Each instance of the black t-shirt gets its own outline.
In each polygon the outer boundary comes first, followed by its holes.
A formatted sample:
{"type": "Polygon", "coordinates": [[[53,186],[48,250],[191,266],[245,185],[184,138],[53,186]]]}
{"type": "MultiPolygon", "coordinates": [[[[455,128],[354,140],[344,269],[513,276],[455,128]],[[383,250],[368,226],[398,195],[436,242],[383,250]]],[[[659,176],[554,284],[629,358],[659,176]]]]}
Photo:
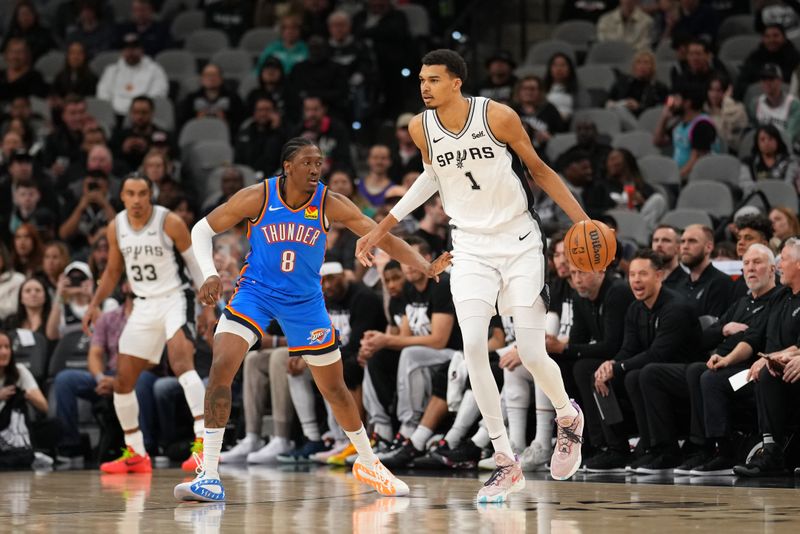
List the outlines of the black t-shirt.
{"type": "Polygon", "coordinates": [[[369,330],[385,331],[386,323],[381,298],[361,284],[353,282],[348,287],[341,301],[335,302],[326,297],[326,305],[333,324],[339,333],[343,358],[353,357],[357,356],[363,334],[369,330]]]}
{"type": "Polygon", "coordinates": [[[463,344],[460,330],[455,313],[455,309],[450,288],[450,278],[448,274],[441,274],[439,282],[432,279],[427,280],[426,288],[421,293],[410,283],[406,282],[403,289],[403,296],[406,302],[405,311],[413,336],[431,335],[431,318],[434,313],[443,313],[452,315],[454,319],[452,331],[446,347],[456,350],[462,350],[463,344]]]}
{"type": "Polygon", "coordinates": [[[754,350],[769,353],[785,349],[791,346],[800,346],[800,292],[793,294],[790,287],[782,287],[775,296],[771,303],[766,326],[761,336],[755,342],[754,350]]]}
{"type": "Polygon", "coordinates": [[[667,288],[680,293],[687,282],[688,276],[686,272],[678,265],[663,281],[662,285],[667,288]]]}
{"type": "Polygon", "coordinates": [[[730,306],[734,283],[730,277],[709,264],[697,280],[693,282],[688,275],[681,288],[679,285],[679,290],[690,302],[695,308],[698,316],[708,315],[719,318],[730,306]]]}
{"type": "Polygon", "coordinates": [[[780,293],[780,288],[776,287],[767,293],[755,299],[749,294],[737,300],[716,322],[703,331],[703,341],[704,347],[715,347],[714,352],[719,355],[724,356],[731,352],[739,342],[747,342],[752,348],[758,344],[766,325],[773,299],[780,293]],[[733,335],[725,337],[722,332],[724,326],[731,321],[748,325],[748,329],[733,335]]]}
{"type": "Polygon", "coordinates": [[[577,295],[573,288],[569,285],[568,278],[561,279],[556,276],[554,276],[549,283],[550,284],[551,298],[549,310],[553,311],[559,315],[559,330],[556,337],[569,337],[573,322],[573,303],[577,295]]]}
{"type": "Polygon", "coordinates": [[[389,302],[388,308],[389,318],[389,323],[393,326],[399,328],[401,324],[406,311],[406,300],[402,295],[398,297],[392,297],[389,302]]]}

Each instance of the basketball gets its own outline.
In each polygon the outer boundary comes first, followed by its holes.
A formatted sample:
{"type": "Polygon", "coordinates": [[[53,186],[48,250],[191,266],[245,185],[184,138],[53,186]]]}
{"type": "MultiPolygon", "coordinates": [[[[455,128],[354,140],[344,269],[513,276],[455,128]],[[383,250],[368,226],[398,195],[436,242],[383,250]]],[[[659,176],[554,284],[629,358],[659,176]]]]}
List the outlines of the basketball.
{"type": "Polygon", "coordinates": [[[571,265],[584,272],[595,272],[604,270],[614,259],[616,254],[616,239],[613,231],[602,222],[594,220],[586,220],[574,224],[567,233],[564,240],[565,246],[565,253],[571,265]]]}

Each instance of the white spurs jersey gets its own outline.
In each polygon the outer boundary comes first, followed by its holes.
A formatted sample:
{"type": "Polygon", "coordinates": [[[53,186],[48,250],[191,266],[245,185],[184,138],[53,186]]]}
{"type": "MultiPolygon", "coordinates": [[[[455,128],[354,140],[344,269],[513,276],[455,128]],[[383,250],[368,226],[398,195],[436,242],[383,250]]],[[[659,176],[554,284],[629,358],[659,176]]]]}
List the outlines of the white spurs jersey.
{"type": "Polygon", "coordinates": [[[430,160],[435,171],[444,210],[450,216],[452,224],[459,229],[486,232],[512,221],[530,209],[532,201],[518,158],[513,157],[507,146],[496,139],[488,126],[487,110],[490,100],[483,97],[469,97],[470,106],[466,122],[461,132],[455,134],[447,130],[441,123],[435,109],[426,110],[423,114],[423,125],[430,160]],[[518,163],[511,168],[515,158],[518,163]]]}
{"type": "Polygon", "coordinates": [[[136,297],[145,298],[160,297],[179,290],[188,287],[188,279],[184,271],[184,262],[175,248],[172,240],[164,230],[164,223],[169,210],[161,206],[153,206],[151,217],[145,226],[139,230],[134,230],[129,223],[126,209],[116,215],[116,234],[118,245],[124,259],[127,278],[136,297]]]}

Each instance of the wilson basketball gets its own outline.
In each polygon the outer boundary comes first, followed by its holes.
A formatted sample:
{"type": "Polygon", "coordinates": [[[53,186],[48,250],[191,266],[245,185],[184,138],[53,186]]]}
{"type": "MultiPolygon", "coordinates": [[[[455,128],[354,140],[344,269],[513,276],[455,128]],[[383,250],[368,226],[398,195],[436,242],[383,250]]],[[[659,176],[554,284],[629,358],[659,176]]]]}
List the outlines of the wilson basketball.
{"type": "Polygon", "coordinates": [[[570,228],[565,237],[565,252],[569,262],[579,270],[585,272],[595,272],[604,270],[614,259],[616,254],[616,239],[613,231],[602,222],[594,220],[587,220],[575,224],[570,228]]]}

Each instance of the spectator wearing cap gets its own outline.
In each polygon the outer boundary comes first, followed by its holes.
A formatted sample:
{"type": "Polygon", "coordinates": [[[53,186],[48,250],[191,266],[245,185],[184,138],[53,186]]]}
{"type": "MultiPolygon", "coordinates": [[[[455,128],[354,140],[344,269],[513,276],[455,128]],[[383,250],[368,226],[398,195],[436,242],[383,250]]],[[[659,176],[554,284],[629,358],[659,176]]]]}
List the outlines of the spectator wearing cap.
{"type": "Polygon", "coordinates": [[[203,9],[205,13],[205,27],[218,29],[226,33],[231,44],[235,45],[248,29],[253,26],[253,7],[254,2],[251,0],[226,0],[228,1],[206,2],[203,9]]]}
{"type": "Polygon", "coordinates": [[[710,117],[702,112],[706,92],[695,85],[689,84],[682,87],[672,95],[664,107],[653,135],[655,146],[665,146],[671,142],[673,146],[673,157],[679,168],[682,179],[687,180],[694,165],[699,158],[711,152],[719,153],[721,149],[715,126],[710,117]]]}
{"type": "Polygon", "coordinates": [[[69,215],[59,228],[59,238],[68,243],[73,251],[81,251],[87,248],[89,238],[100,228],[107,225],[116,215],[116,211],[111,202],[111,196],[109,190],[109,179],[107,174],[101,170],[89,170],[83,180],[81,196],[70,203],[65,210],[69,215]]]}
{"type": "MultiPolygon", "coordinates": [[[[115,39],[115,30],[113,24],[104,18],[100,5],[90,1],[80,1],[77,16],[70,18],[70,30],[66,36],[66,43],[78,42],[82,44],[88,56],[93,57],[99,53],[111,49],[115,39]]],[[[64,2],[64,6],[69,5],[64,2]]]]}
{"type": "Polygon", "coordinates": [[[396,183],[400,183],[403,176],[410,172],[421,172],[423,168],[421,153],[411,137],[408,130],[408,125],[415,114],[409,113],[404,113],[399,116],[395,122],[395,142],[392,147],[391,160],[392,158],[392,164],[389,171],[390,178],[396,183]]]}
{"type": "Polygon", "coordinates": [[[375,208],[381,207],[384,203],[386,193],[393,184],[388,172],[391,165],[391,152],[388,146],[377,144],[370,147],[367,159],[367,163],[368,171],[364,178],[358,181],[357,189],[361,196],[367,200],[375,208]]]}
{"type": "Polygon", "coordinates": [[[739,71],[736,87],[736,97],[741,100],[748,86],[759,81],[761,69],[766,64],[774,64],[780,68],[782,81],[788,84],[795,69],[800,63],[800,54],[792,42],[787,39],[784,28],[779,24],[769,24],[763,29],[761,43],[746,59],[739,71]]]}
{"type": "Polygon", "coordinates": [[[321,149],[324,159],[322,173],[324,177],[332,168],[341,168],[352,169],[353,167],[350,151],[350,144],[349,129],[342,121],[328,114],[327,105],[319,96],[306,96],[303,100],[303,122],[295,128],[290,137],[300,136],[309,139],[317,144],[321,149]]]}
{"type": "Polygon", "coordinates": [[[262,66],[268,57],[273,56],[280,60],[282,64],[284,72],[288,75],[296,64],[308,58],[308,48],[305,42],[301,38],[301,19],[295,15],[286,15],[281,19],[280,26],[280,38],[268,44],[262,52],[258,60],[256,69],[257,73],[261,71],[262,66]]]}
{"type": "Polygon", "coordinates": [[[476,89],[478,95],[506,104],[510,104],[512,100],[513,90],[517,80],[512,71],[516,68],[516,64],[509,52],[505,50],[499,50],[490,56],[486,61],[487,78],[480,83],[476,89]]]}
{"type": "Polygon", "coordinates": [[[351,115],[350,91],[347,70],[331,58],[326,40],[319,35],[308,38],[308,57],[295,65],[288,77],[290,92],[301,98],[306,95],[311,94],[319,96],[328,103],[331,114],[343,120],[349,119],[351,115]]]}
{"type": "Polygon", "coordinates": [[[10,316],[17,312],[18,298],[19,290],[25,280],[25,275],[18,272],[14,271],[9,252],[3,241],[0,241],[0,321],[4,321],[10,316]]]}
{"type": "Polygon", "coordinates": [[[121,56],[117,62],[106,67],[102,75],[97,88],[97,97],[110,102],[116,114],[121,117],[128,113],[133,98],[140,95],[145,95],[152,98],[159,97],[167,97],[169,88],[169,83],[163,68],[149,57],[145,55],[138,34],[134,33],[124,35],[121,56]]]}
{"type": "Polygon", "coordinates": [[[178,121],[181,126],[192,119],[208,117],[217,118],[228,124],[229,129],[233,134],[237,131],[244,114],[244,107],[237,93],[228,89],[225,85],[222,70],[218,65],[209,63],[202,70],[200,80],[201,87],[196,91],[187,95],[181,104],[178,111],[178,121]]]}
{"type": "Polygon", "coordinates": [[[141,95],[134,98],[131,103],[129,114],[129,124],[116,130],[110,141],[110,148],[125,163],[129,170],[135,170],[141,165],[144,155],[149,151],[154,133],[161,132],[166,138],[166,143],[170,142],[169,134],[153,122],[153,117],[155,106],[154,102],[150,97],[141,95]]]}
{"type": "Polygon", "coordinates": [[[133,33],[138,36],[146,55],[153,57],[171,46],[171,40],[169,30],[164,23],[156,19],[153,0],[132,0],[130,19],[117,27],[117,34],[123,36],[133,33]]]}
{"type": "MultiPolygon", "coordinates": [[[[50,314],[47,321],[46,332],[49,340],[58,340],[70,333],[82,331],[82,320],[94,291],[94,280],[89,265],[81,261],[74,261],[66,267],[57,284],[55,298],[50,314]]],[[[107,299],[103,304],[103,311],[108,311],[118,308],[118,303],[112,299],[107,299]]]]}
{"type": "Polygon", "coordinates": [[[277,173],[281,165],[280,156],[286,136],[282,123],[282,119],[275,102],[268,94],[262,94],[255,98],[252,110],[252,116],[242,124],[235,138],[234,159],[236,163],[247,165],[253,169],[261,172],[266,176],[271,176],[277,173]]]}
{"type": "Polygon", "coordinates": [[[33,69],[30,47],[24,39],[17,37],[8,40],[4,49],[4,56],[6,67],[0,71],[0,104],[5,105],[18,96],[36,96],[44,98],[47,92],[47,86],[40,73],[33,69]]]}
{"type": "Polygon", "coordinates": [[[653,32],[653,19],[640,8],[638,0],[620,0],[619,7],[601,16],[597,24],[597,33],[598,41],[625,41],[638,51],[649,50],[653,32]]]}
{"type": "Polygon", "coordinates": [[[772,124],[778,129],[790,145],[794,144],[800,131],[800,101],[794,95],[785,93],[783,86],[783,77],[781,68],[775,64],[769,63],[762,66],[760,73],[762,92],[749,107],[749,114],[753,122],[757,125],[772,124]]]}

